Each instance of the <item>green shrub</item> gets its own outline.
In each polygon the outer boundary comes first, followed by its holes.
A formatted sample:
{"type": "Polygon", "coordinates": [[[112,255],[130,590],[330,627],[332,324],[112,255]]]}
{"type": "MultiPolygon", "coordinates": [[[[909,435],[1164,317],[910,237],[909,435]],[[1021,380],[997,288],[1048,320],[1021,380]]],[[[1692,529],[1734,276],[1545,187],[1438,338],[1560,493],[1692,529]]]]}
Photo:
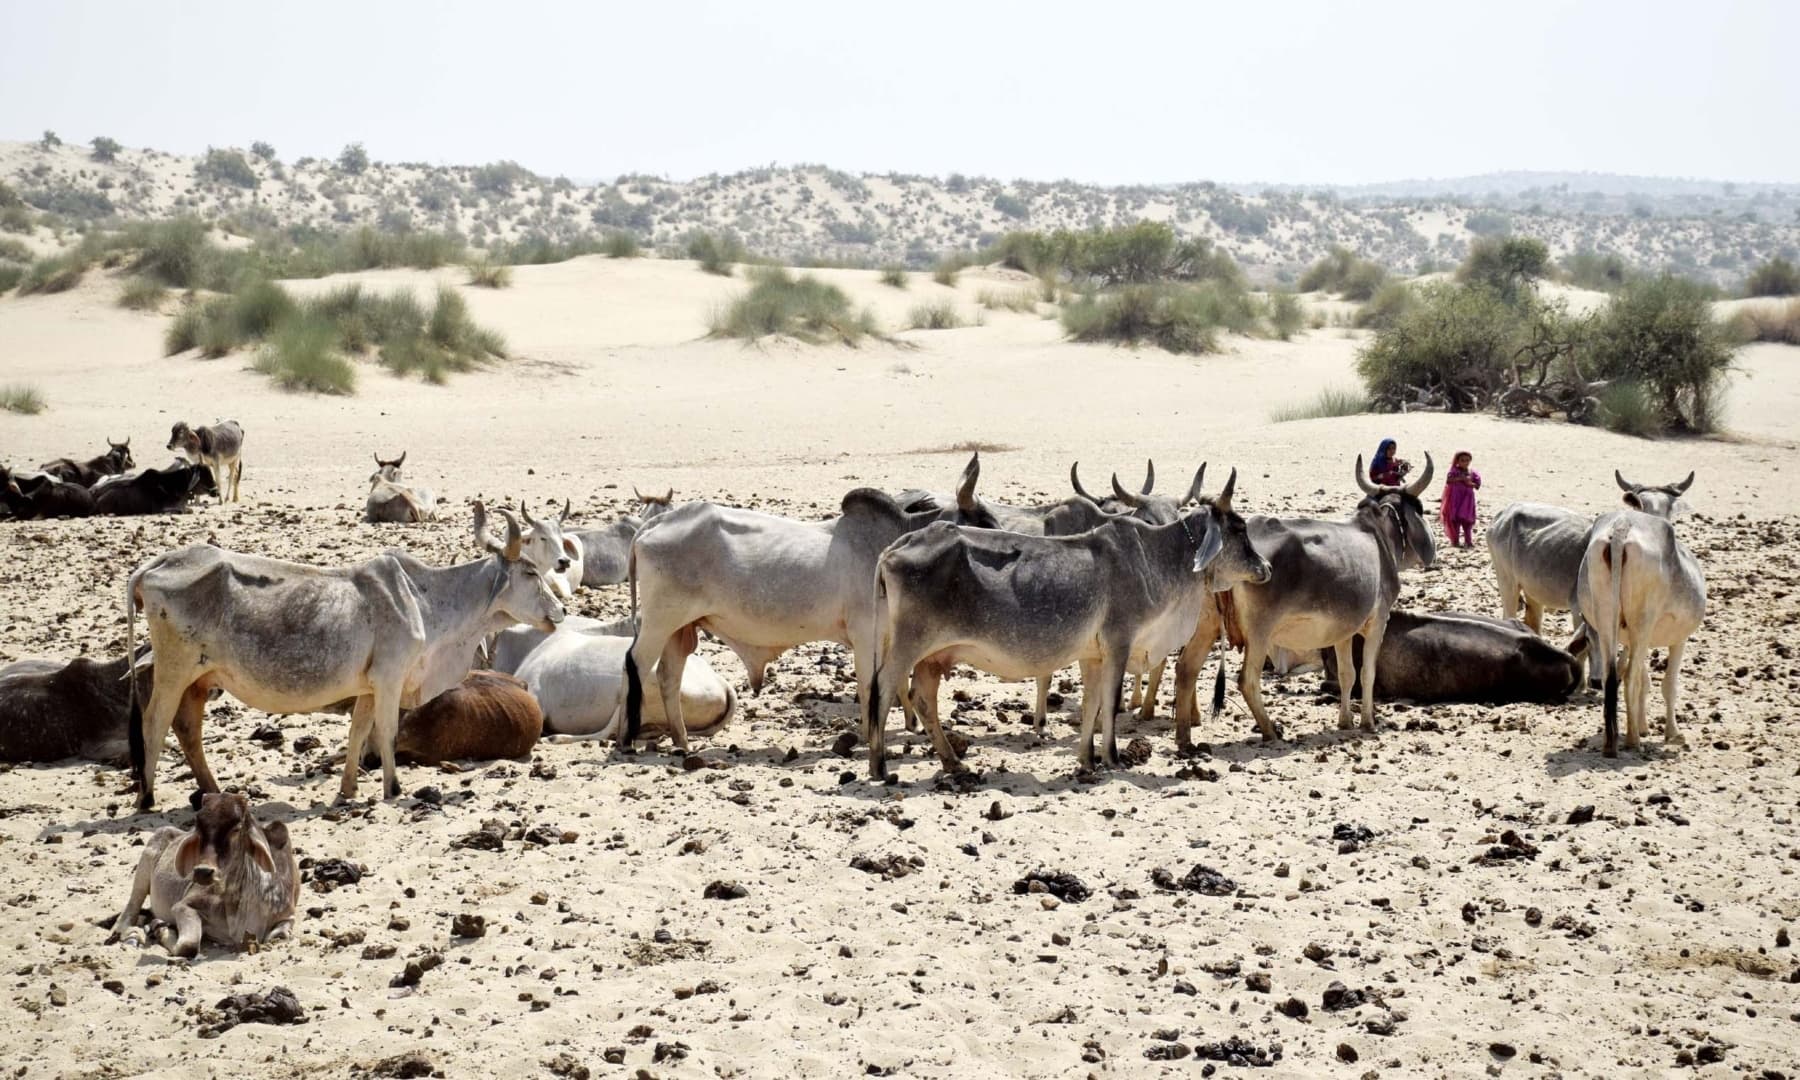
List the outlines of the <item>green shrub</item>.
{"type": "Polygon", "coordinates": [[[31,248],[22,242],[8,237],[0,237],[0,260],[26,265],[35,260],[36,256],[31,248]]]}
{"type": "Polygon", "coordinates": [[[87,267],[77,251],[38,259],[32,264],[19,281],[17,287],[19,295],[59,293],[71,289],[81,281],[87,267]]]}
{"type": "Polygon", "coordinates": [[[469,274],[469,285],[497,289],[509,287],[512,282],[512,267],[492,262],[485,257],[471,261],[466,268],[469,274]]]}
{"type": "Polygon", "coordinates": [[[1273,336],[1282,341],[1288,340],[1305,325],[1306,315],[1304,306],[1296,295],[1286,292],[1273,292],[1267,299],[1267,317],[1273,336]]]}
{"type": "Polygon", "coordinates": [[[963,268],[963,264],[954,259],[946,258],[939,261],[933,271],[933,281],[940,285],[951,287],[956,285],[958,275],[963,268]]]}
{"type": "Polygon", "coordinates": [[[881,283],[898,289],[905,289],[908,285],[908,276],[904,267],[897,265],[889,265],[882,268],[879,279],[881,283]]]}
{"type": "Polygon", "coordinates": [[[292,318],[282,326],[260,350],[253,365],[255,370],[272,378],[283,389],[345,395],[355,392],[356,373],[354,365],[337,352],[336,334],[331,323],[310,316],[292,318]]]}
{"type": "Polygon", "coordinates": [[[183,218],[144,227],[137,236],[138,255],[131,268],[139,274],[173,288],[224,287],[229,285],[208,278],[207,267],[218,251],[209,241],[206,226],[195,218],[183,218]]]}
{"type": "Polygon", "coordinates": [[[265,141],[258,140],[251,143],[250,150],[252,155],[264,161],[273,163],[277,158],[276,150],[271,144],[265,141]]]}
{"type": "Polygon", "coordinates": [[[470,181],[477,191],[506,196],[511,194],[517,185],[533,184],[539,181],[534,173],[512,161],[502,161],[473,168],[470,181]]]}
{"type": "Polygon", "coordinates": [[[1035,314],[1038,298],[1036,289],[1003,289],[990,288],[980,290],[976,301],[983,307],[992,310],[1002,310],[1014,312],[1035,314]]]}
{"type": "Polygon", "coordinates": [[[0,411],[4,411],[27,415],[35,415],[45,410],[46,404],[41,394],[34,385],[20,383],[15,383],[0,386],[0,411]]]}
{"type": "Polygon", "coordinates": [[[1023,219],[1029,216],[1029,205],[1022,198],[1001,192],[995,196],[992,204],[994,208],[1006,217],[1017,219],[1023,219]]]}
{"type": "Polygon", "coordinates": [[[1746,305],[1731,318],[1730,329],[1736,340],[1800,345],[1800,298],[1776,305],[1746,305]]]}
{"type": "Polygon", "coordinates": [[[196,167],[196,176],[203,180],[212,181],[248,189],[257,188],[259,181],[254,171],[241,152],[234,150],[208,147],[205,155],[196,167]]]}
{"type": "Polygon", "coordinates": [[[215,306],[222,307],[225,301],[222,297],[204,302],[194,302],[184,305],[164,333],[164,355],[170,356],[199,347],[202,329],[216,316],[208,309],[215,306]]]}
{"type": "Polygon", "coordinates": [[[96,136],[91,142],[91,156],[94,161],[104,163],[113,162],[122,147],[116,140],[105,136],[96,136]]]}
{"type": "Polygon", "coordinates": [[[1509,302],[1516,301],[1528,288],[1531,282],[1546,275],[1550,266],[1548,250],[1542,240],[1526,237],[1496,237],[1479,238],[1471,247],[1468,255],[1456,272],[1457,280],[1464,283],[1484,286],[1494,291],[1509,302]]]}
{"type": "Polygon", "coordinates": [[[132,310],[147,311],[156,311],[167,297],[168,289],[160,282],[146,277],[134,277],[127,280],[122,289],[118,301],[119,306],[132,310]]]}
{"type": "Polygon", "coordinates": [[[1404,282],[1394,281],[1383,285],[1368,302],[1359,307],[1353,318],[1353,325],[1358,328],[1383,329],[1392,327],[1406,312],[1414,302],[1414,290],[1404,282]]]}
{"type": "Polygon", "coordinates": [[[1195,285],[1131,284],[1110,292],[1086,294],[1063,308],[1061,319],[1066,335],[1074,341],[1135,345],[1146,342],[1174,353],[1196,354],[1216,351],[1218,330],[1247,332],[1257,326],[1257,311],[1244,292],[1214,283],[1195,285]]]}
{"type": "Polygon", "coordinates": [[[1453,410],[1476,405],[1460,396],[1460,391],[1495,392],[1506,384],[1525,316],[1491,290],[1433,282],[1418,288],[1416,297],[1358,353],[1357,369],[1373,398],[1390,402],[1410,400],[1414,389],[1448,392],[1453,410]]]}
{"type": "Polygon", "coordinates": [[[1662,434],[1663,426],[1657,407],[1641,385],[1631,380],[1620,380],[1611,383],[1600,391],[1597,417],[1602,426],[1616,433],[1638,437],[1651,438],[1662,434]]]}
{"type": "Polygon", "coordinates": [[[796,278],[780,267],[755,268],[747,273],[751,287],[713,315],[709,330],[711,336],[739,338],[753,341],[769,335],[783,335],[813,343],[829,341],[856,346],[864,336],[879,335],[871,313],[854,311],[845,292],[808,274],[796,278]]]}
{"type": "Polygon", "coordinates": [[[944,297],[916,304],[909,311],[906,328],[917,330],[940,330],[961,328],[967,324],[960,314],[953,298],[944,297]]]}
{"type": "Polygon", "coordinates": [[[370,163],[368,155],[361,142],[354,142],[345,146],[336,160],[338,170],[351,175],[358,175],[366,171],[370,163]]]}
{"type": "Polygon", "coordinates": [[[1639,384],[1657,408],[1663,425],[1677,431],[1707,432],[1716,422],[1718,384],[1731,365],[1734,352],[1728,329],[1712,317],[1709,293],[1704,287],[1681,278],[1663,276],[1634,283],[1619,292],[1595,320],[1591,347],[1585,360],[1590,371],[1603,378],[1632,380],[1639,384]]]}
{"type": "Polygon", "coordinates": [[[0,230],[13,233],[30,233],[34,227],[34,218],[28,208],[21,204],[13,204],[0,209],[0,230]]]}
{"type": "Polygon", "coordinates": [[[685,249],[689,258],[695,260],[704,272],[730,277],[734,264],[745,261],[747,253],[741,241],[732,233],[717,234],[697,230],[689,234],[685,242],[685,249]]]}
{"type": "Polygon", "coordinates": [[[1777,257],[1769,260],[1753,270],[1746,280],[1744,294],[1751,297],[1775,296],[1780,297],[1800,295],[1800,269],[1786,259],[1777,257]]]}
{"type": "Polygon", "coordinates": [[[1568,283],[1580,288],[1608,292],[1616,291],[1632,280],[1633,274],[1628,264],[1617,254],[1602,254],[1590,251],[1577,251],[1561,259],[1562,278],[1568,283]]]}
{"type": "Polygon", "coordinates": [[[53,130],[47,129],[43,133],[38,144],[41,150],[47,150],[62,146],[62,140],[53,130]]]}
{"type": "Polygon", "coordinates": [[[1309,403],[1279,407],[1270,412],[1269,417],[1272,422],[1280,423],[1302,420],[1350,416],[1370,412],[1372,405],[1367,392],[1351,387],[1327,387],[1320,390],[1314,399],[1309,403]]]}
{"type": "Polygon", "coordinates": [[[601,249],[603,253],[613,258],[637,258],[642,254],[637,237],[629,231],[617,230],[606,233],[602,240],[601,249]]]}
{"type": "Polygon", "coordinates": [[[4,294],[18,284],[26,275],[28,271],[27,267],[10,263],[0,262],[0,294],[4,294]]]}
{"type": "Polygon", "coordinates": [[[1386,281],[1388,273],[1380,265],[1360,258],[1347,248],[1333,245],[1325,256],[1310,266],[1301,276],[1296,285],[1299,292],[1328,292],[1337,294],[1346,300],[1363,301],[1370,300],[1386,281]]]}

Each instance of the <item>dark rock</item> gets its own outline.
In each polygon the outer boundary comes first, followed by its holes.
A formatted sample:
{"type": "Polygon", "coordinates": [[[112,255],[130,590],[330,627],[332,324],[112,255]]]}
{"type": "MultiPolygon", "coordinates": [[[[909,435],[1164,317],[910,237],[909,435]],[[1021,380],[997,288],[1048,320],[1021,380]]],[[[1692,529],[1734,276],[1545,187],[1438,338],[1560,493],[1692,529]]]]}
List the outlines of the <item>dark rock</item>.
{"type": "MultiPolygon", "coordinates": [[[[1239,1036],[1234,1035],[1222,1041],[1198,1044],[1194,1048],[1195,1057],[1202,1060],[1224,1062],[1236,1067],[1269,1067],[1282,1057],[1280,1047],[1261,1048],[1239,1036]]],[[[1208,1075],[1213,1066],[1207,1064],[1202,1071],[1202,1075],[1208,1075]]]]}
{"type": "Polygon", "coordinates": [[[1589,804],[1579,806],[1572,810],[1567,817],[1566,821],[1567,825],[1582,825],[1594,821],[1596,809],[1594,805],[1589,804]]]}
{"type": "Polygon", "coordinates": [[[1340,981],[1333,981],[1322,994],[1322,1005],[1325,1010],[1334,1012],[1358,1007],[1365,1003],[1366,997],[1365,992],[1348,988],[1340,981]]]}
{"type": "Polygon", "coordinates": [[[240,1024],[253,1023],[276,1025],[300,1024],[306,1022],[305,1012],[291,991],[285,987],[275,986],[261,993],[239,994],[229,996],[219,1001],[214,1008],[216,1014],[206,1017],[199,1033],[204,1038],[214,1037],[240,1024]]]}
{"type": "Polygon", "coordinates": [[[307,734],[297,737],[292,744],[292,749],[297,753],[308,753],[319,749],[322,745],[322,740],[316,735],[307,734]]]}
{"type": "Polygon", "coordinates": [[[1167,1061],[1185,1059],[1191,1054],[1190,1047],[1178,1042],[1158,1042],[1145,1049],[1144,1057],[1151,1060],[1167,1061]]]}
{"type": "Polygon", "coordinates": [[[1125,765],[1131,767],[1140,767],[1152,760],[1153,750],[1150,743],[1146,738],[1138,737],[1132,739],[1121,753],[1120,758],[1125,765]]]}
{"type": "Polygon", "coordinates": [[[1339,1060],[1348,1063],[1354,1063],[1359,1060],[1359,1055],[1353,1046],[1347,1043],[1340,1043],[1336,1049],[1336,1055],[1339,1060]]]}
{"type": "Polygon", "coordinates": [[[990,821],[1000,821],[1012,816],[1012,811],[1003,807],[999,800],[994,800],[984,815],[990,821]]]}
{"type": "Polygon", "coordinates": [[[485,936],[486,924],[484,916],[473,913],[458,913],[453,918],[451,928],[451,935],[455,938],[473,939],[485,936]]]}
{"type": "Polygon", "coordinates": [[[404,1080],[410,1080],[443,1075],[426,1054],[418,1050],[413,1050],[378,1061],[369,1071],[371,1076],[404,1080]]]}
{"type": "Polygon", "coordinates": [[[554,1058],[542,1063],[553,1075],[571,1080],[589,1080],[591,1074],[589,1069],[567,1052],[557,1054],[554,1058]]]}
{"type": "Polygon", "coordinates": [[[703,892],[703,897],[707,899],[724,900],[733,900],[747,897],[748,891],[746,887],[735,882],[727,882],[720,880],[715,880],[707,885],[703,892]]]}
{"type": "Polygon", "coordinates": [[[850,862],[851,867],[866,873],[880,875],[885,881],[905,877],[924,867],[924,859],[917,855],[906,857],[893,853],[883,856],[873,857],[866,855],[855,856],[850,862]]]}
{"type": "Polygon", "coordinates": [[[337,858],[329,858],[314,862],[309,869],[312,886],[315,891],[323,893],[331,891],[337,887],[357,884],[367,871],[365,866],[337,858]]]}
{"type": "Polygon", "coordinates": [[[1778,948],[1786,948],[1790,946],[1791,942],[1789,931],[1785,926],[1778,928],[1775,937],[1775,946],[1778,948]]]}
{"type": "Polygon", "coordinates": [[[1247,989],[1253,992],[1266,994],[1270,992],[1272,984],[1271,976],[1266,972],[1253,972],[1245,977],[1245,985],[1247,989]]]}
{"type": "Polygon", "coordinates": [[[1524,919],[1527,925],[1535,927],[1542,923],[1543,917],[1541,910],[1534,906],[1527,909],[1524,916],[1524,919]]]}
{"type": "Polygon", "coordinates": [[[250,740],[266,747],[273,748],[279,747],[285,739],[280,728],[273,724],[264,724],[256,727],[249,736],[250,740]]]}
{"type": "Polygon", "coordinates": [[[1495,1057],[1503,1061],[1512,1059],[1518,1053],[1514,1045],[1497,1041],[1489,1044],[1488,1050],[1495,1057]]]}
{"type": "Polygon", "coordinates": [[[413,798],[419,802],[430,805],[441,805],[443,801],[443,795],[441,789],[433,785],[426,785],[416,790],[413,794],[413,798]]]}
{"type": "Polygon", "coordinates": [[[1022,895],[1035,891],[1047,892],[1062,901],[1082,902],[1091,895],[1091,890],[1077,876],[1064,872],[1052,872],[1040,869],[1031,872],[1013,883],[1013,893],[1022,895]],[[1040,884],[1041,890],[1032,889],[1032,883],[1040,884]]]}
{"type": "Polygon", "coordinates": [[[1296,997],[1291,997],[1276,1006],[1277,1011],[1293,1019],[1305,1019],[1309,1013],[1309,1008],[1305,1003],[1296,997]]]}
{"type": "Polygon", "coordinates": [[[503,849],[507,831],[505,824],[495,819],[489,819],[483,822],[481,828],[455,840],[450,845],[452,849],[460,849],[486,851],[499,851],[503,849]]]}
{"type": "Polygon", "coordinates": [[[834,742],[831,751],[837,756],[847,758],[851,756],[859,741],[857,733],[847,731],[840,734],[834,742]]]}

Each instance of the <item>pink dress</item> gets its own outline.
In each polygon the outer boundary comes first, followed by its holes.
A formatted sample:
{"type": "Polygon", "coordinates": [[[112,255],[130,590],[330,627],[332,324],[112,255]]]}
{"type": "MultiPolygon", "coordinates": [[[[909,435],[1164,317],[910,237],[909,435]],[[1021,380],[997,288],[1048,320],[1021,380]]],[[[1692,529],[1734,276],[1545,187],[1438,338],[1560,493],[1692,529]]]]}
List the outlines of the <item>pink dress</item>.
{"type": "Polygon", "coordinates": [[[1453,524],[1473,525],[1477,519],[1477,501],[1475,491],[1481,487],[1480,474],[1472,469],[1453,467],[1448,474],[1442,496],[1441,513],[1447,532],[1453,524]]]}

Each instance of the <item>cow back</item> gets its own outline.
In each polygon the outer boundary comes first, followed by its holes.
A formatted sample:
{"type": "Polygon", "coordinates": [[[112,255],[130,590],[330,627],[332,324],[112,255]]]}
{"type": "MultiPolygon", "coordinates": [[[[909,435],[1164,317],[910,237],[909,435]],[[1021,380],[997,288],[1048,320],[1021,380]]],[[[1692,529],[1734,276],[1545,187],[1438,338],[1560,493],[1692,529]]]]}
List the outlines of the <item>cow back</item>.
{"type": "Polygon", "coordinates": [[[435,764],[446,760],[512,758],[526,756],[542,734],[543,718],[538,703],[522,681],[512,676],[491,671],[472,671],[462,682],[409,713],[402,722],[396,744],[397,754],[414,763],[435,764]]]}

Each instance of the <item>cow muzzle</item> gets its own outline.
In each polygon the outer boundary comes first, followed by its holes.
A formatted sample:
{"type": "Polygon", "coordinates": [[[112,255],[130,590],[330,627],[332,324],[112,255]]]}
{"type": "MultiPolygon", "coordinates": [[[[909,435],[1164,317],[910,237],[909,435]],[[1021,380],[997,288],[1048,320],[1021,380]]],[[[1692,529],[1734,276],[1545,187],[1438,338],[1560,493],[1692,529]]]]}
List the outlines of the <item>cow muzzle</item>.
{"type": "Polygon", "coordinates": [[[195,865],[190,874],[195,884],[206,886],[212,884],[216,876],[216,868],[209,865],[195,865]]]}

